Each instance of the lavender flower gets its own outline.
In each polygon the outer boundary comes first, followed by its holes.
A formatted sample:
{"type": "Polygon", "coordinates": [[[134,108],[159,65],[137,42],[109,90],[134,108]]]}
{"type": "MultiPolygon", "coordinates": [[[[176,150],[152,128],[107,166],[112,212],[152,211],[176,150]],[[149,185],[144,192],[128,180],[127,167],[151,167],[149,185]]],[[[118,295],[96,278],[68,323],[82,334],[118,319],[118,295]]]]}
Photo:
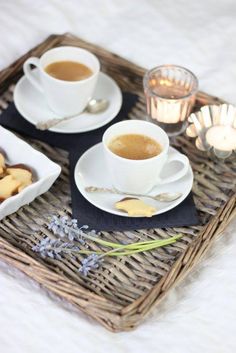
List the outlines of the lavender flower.
{"type": "MultiPolygon", "coordinates": [[[[57,217],[59,216],[52,216],[51,221],[48,226],[48,229],[52,231],[59,238],[53,239],[47,237],[41,240],[40,243],[32,247],[32,250],[39,253],[43,258],[49,257],[53,259],[61,260],[63,255],[68,254],[73,258],[75,253],[80,252],[81,248],[74,243],[78,242],[86,248],[89,248],[85,241],[88,234],[91,237],[96,237],[97,235],[96,231],[92,230],[88,232],[85,232],[90,228],[86,225],[81,226],[83,227],[78,227],[77,220],[71,219],[67,216],[57,217]],[[68,241],[65,241],[67,237],[68,241]]],[[[96,254],[92,254],[82,261],[82,265],[80,270],[84,275],[88,273],[90,269],[98,267],[100,262],[96,254]]]]}
{"type": "Polygon", "coordinates": [[[103,257],[96,254],[92,254],[82,260],[82,264],[80,268],[79,267],[79,272],[80,272],[85,276],[87,276],[89,272],[93,269],[97,269],[101,264],[103,261],[103,257]]]}
{"type": "MultiPolygon", "coordinates": [[[[84,225],[79,228],[77,224],[77,220],[75,219],[71,219],[70,220],[68,216],[56,217],[58,216],[53,216],[49,225],[48,226],[49,229],[53,231],[53,233],[58,235],[62,238],[66,237],[71,241],[77,241],[81,243],[83,246],[85,243],[84,236],[89,227],[86,225],[84,225]]],[[[97,236],[96,231],[92,230],[87,233],[92,236],[97,236]]]]}
{"type": "Polygon", "coordinates": [[[62,255],[68,253],[73,257],[74,257],[73,252],[77,252],[81,249],[80,248],[72,243],[68,242],[64,242],[60,239],[50,239],[48,236],[40,241],[40,243],[32,247],[32,250],[38,253],[44,258],[49,257],[53,259],[62,259],[62,255]]]}
{"type": "Polygon", "coordinates": [[[68,216],[56,217],[58,216],[53,216],[49,225],[48,224],[48,228],[50,231],[51,229],[53,233],[58,235],[63,238],[71,233],[71,239],[73,236],[73,229],[76,228],[77,228],[77,220],[69,220],[69,218],[68,216]],[[70,229],[66,228],[69,227],[70,227],[70,229]]]}

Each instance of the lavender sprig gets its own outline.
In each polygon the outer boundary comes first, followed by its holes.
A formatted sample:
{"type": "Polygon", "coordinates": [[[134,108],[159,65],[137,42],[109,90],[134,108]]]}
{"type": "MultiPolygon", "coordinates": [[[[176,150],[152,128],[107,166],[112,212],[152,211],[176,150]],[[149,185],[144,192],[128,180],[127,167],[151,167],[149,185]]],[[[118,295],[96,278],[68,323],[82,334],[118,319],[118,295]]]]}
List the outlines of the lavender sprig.
{"type": "Polygon", "coordinates": [[[68,253],[72,256],[74,256],[72,252],[79,252],[81,248],[77,246],[73,243],[68,242],[64,242],[60,239],[50,239],[48,236],[40,241],[40,243],[32,247],[33,252],[38,252],[44,258],[49,257],[55,259],[61,260],[62,259],[62,255],[68,253]]]}
{"type": "MultiPolygon", "coordinates": [[[[71,219],[70,220],[68,216],[56,217],[58,216],[53,216],[50,223],[49,222],[48,228],[50,231],[51,229],[53,233],[58,235],[62,238],[66,236],[70,241],[74,241],[75,240],[83,244],[85,243],[84,237],[85,235],[84,231],[86,231],[89,227],[86,225],[81,226],[83,227],[78,228],[77,221],[76,219],[71,219]]],[[[92,236],[96,236],[96,232],[92,230],[90,232],[92,236]]]]}
{"type": "Polygon", "coordinates": [[[165,246],[176,242],[182,235],[178,235],[165,239],[161,239],[125,244],[114,243],[98,238],[98,234],[94,230],[90,231],[87,225],[80,227],[77,226],[77,221],[66,216],[61,217],[53,216],[48,227],[57,237],[57,239],[52,239],[48,237],[43,239],[31,249],[34,251],[39,253],[43,258],[48,257],[54,259],[61,260],[64,255],[68,254],[75,259],[75,254],[86,254],[89,256],[83,259],[80,267],[79,272],[85,276],[93,269],[97,269],[103,261],[105,256],[126,256],[141,252],[149,251],[159,247],[165,246]],[[93,251],[89,250],[89,246],[85,241],[89,240],[109,248],[108,251],[93,251]],[[85,249],[80,249],[82,244],[85,249]]]}
{"type": "Polygon", "coordinates": [[[86,258],[82,260],[82,264],[80,268],[79,267],[79,272],[80,272],[85,276],[87,276],[89,272],[93,269],[95,269],[99,268],[99,267],[103,261],[104,260],[103,257],[98,255],[94,253],[92,253],[86,258]]]}

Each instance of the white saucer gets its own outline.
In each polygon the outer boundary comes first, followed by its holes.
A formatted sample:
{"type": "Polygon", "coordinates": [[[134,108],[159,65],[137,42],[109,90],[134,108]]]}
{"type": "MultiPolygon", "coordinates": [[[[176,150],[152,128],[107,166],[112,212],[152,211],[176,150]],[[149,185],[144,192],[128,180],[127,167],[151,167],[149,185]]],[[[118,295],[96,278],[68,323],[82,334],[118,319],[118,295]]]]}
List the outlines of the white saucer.
{"type": "MultiPolygon", "coordinates": [[[[107,169],[103,152],[103,146],[101,142],[87,150],[80,158],[75,167],[74,176],[77,187],[83,196],[93,205],[109,213],[126,217],[130,217],[125,213],[114,208],[114,204],[124,196],[105,193],[88,193],[85,191],[85,187],[90,186],[94,186],[111,188],[112,186],[107,169]]],[[[190,192],[193,184],[193,173],[190,166],[188,173],[182,178],[175,182],[154,187],[150,194],[151,195],[155,195],[162,192],[180,192],[184,195],[178,199],[172,202],[167,203],[163,203],[147,198],[142,198],[145,202],[145,200],[151,205],[157,208],[156,215],[166,212],[174,208],[184,200],[190,192]]],[[[162,176],[173,174],[177,172],[179,168],[179,163],[172,162],[162,171],[162,176]]],[[[170,147],[169,154],[174,154],[179,153],[176,149],[170,147]]]]}
{"type": "MultiPolygon", "coordinates": [[[[57,125],[48,130],[60,133],[80,133],[96,129],[110,122],[118,113],[122,104],[122,95],[120,89],[114,80],[104,73],[100,73],[98,79],[97,85],[94,94],[93,98],[105,98],[109,100],[109,106],[107,110],[98,114],[93,115],[85,112],[76,117],[75,117],[68,121],[57,125]]],[[[17,109],[24,118],[34,125],[46,117],[46,119],[60,118],[60,116],[50,110],[44,97],[29,81],[24,75],[16,85],[14,92],[14,102],[17,109]]],[[[33,69],[35,76],[38,76],[38,69],[33,69]]]]}

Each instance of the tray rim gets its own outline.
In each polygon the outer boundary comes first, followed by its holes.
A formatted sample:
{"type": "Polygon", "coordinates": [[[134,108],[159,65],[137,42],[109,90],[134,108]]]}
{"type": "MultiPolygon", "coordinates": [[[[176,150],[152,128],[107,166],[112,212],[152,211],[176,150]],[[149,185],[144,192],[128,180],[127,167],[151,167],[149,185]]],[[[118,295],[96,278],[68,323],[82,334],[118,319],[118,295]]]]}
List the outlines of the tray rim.
{"type": "MultiPolygon", "coordinates": [[[[216,214],[203,228],[194,242],[181,255],[171,268],[171,269],[162,279],[143,295],[126,306],[116,304],[117,309],[115,313],[108,310],[114,305],[113,301],[99,295],[90,291],[62,274],[58,274],[39,261],[33,258],[0,236],[0,259],[17,268],[36,281],[45,288],[73,304],[81,310],[98,321],[108,329],[114,332],[118,332],[123,330],[127,331],[132,329],[137,326],[168,292],[170,288],[174,286],[189,273],[194,266],[204,255],[212,243],[212,240],[219,236],[230,222],[236,215],[236,194],[234,194],[226,203],[219,208],[216,214]],[[75,286],[76,297],[67,293],[66,288],[69,284],[75,286]],[[101,311],[101,307],[97,307],[98,301],[103,307],[102,311],[106,310],[107,318],[104,319],[101,311]],[[136,312],[137,306],[142,314],[142,319],[137,321],[136,312]],[[64,283],[64,291],[60,290],[57,281],[64,283]],[[127,319],[129,322],[129,328],[125,324],[127,319]],[[226,214],[228,216],[227,220],[224,219],[226,214]],[[197,253],[197,257],[192,255],[197,253]],[[145,306],[148,302],[149,306],[145,306]],[[53,285],[51,282],[53,278],[53,285]]],[[[144,75],[145,69],[138,66],[125,59],[98,46],[87,42],[79,38],[67,33],[62,35],[51,35],[44,41],[32,49],[6,68],[0,72],[0,93],[4,91],[11,83],[11,81],[17,78],[21,72],[21,66],[28,56],[32,55],[60,44],[73,39],[79,42],[81,46],[89,47],[96,53],[102,52],[112,56],[123,65],[130,68],[139,75],[144,75]],[[11,74],[14,67],[16,74],[11,74]]],[[[203,92],[198,92],[197,96],[197,100],[201,106],[205,102],[211,102],[215,104],[220,104],[224,102],[222,99],[207,94],[203,92]]]]}

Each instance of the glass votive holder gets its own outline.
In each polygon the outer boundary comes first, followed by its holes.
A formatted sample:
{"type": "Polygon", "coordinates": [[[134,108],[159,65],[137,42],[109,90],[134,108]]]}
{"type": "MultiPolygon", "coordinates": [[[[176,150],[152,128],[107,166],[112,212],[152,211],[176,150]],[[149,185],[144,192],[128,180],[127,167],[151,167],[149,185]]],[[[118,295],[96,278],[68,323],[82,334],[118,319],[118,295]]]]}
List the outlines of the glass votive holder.
{"type": "Polygon", "coordinates": [[[195,75],[187,69],[180,66],[172,65],[162,65],[150,70],[145,74],[143,82],[146,99],[147,109],[147,119],[163,128],[169,136],[175,136],[181,134],[186,129],[187,119],[195,102],[196,93],[198,89],[198,81],[195,75]]]}

